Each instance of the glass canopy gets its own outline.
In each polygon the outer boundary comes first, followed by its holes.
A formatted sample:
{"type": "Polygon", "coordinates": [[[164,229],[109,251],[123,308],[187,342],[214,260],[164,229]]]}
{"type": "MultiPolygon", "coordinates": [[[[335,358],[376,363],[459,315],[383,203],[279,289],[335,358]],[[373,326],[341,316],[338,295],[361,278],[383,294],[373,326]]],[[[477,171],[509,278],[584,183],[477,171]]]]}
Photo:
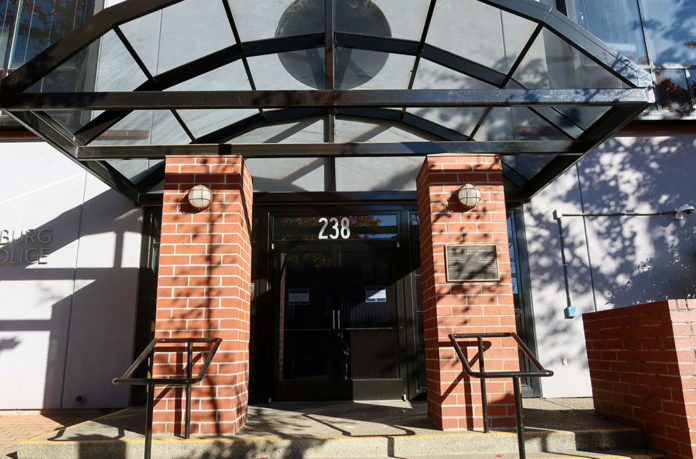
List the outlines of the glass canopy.
{"type": "Polygon", "coordinates": [[[163,157],[178,154],[240,154],[249,158],[413,156],[447,152],[501,154],[511,197],[526,199],[654,101],[649,74],[550,7],[529,0],[129,0],[103,11],[0,82],[0,108],[140,204],[152,198],[152,190],[163,177],[163,157]],[[339,130],[359,120],[395,124],[423,141],[382,142],[377,138],[354,139],[339,130]],[[269,126],[289,126],[296,141],[269,134],[269,126]]]}

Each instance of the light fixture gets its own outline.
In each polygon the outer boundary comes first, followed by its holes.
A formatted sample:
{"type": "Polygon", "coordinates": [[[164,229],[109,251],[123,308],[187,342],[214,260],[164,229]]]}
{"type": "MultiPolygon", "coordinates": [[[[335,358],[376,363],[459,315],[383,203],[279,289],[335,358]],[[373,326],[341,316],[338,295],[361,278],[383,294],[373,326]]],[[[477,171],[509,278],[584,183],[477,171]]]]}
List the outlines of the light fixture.
{"type": "Polygon", "coordinates": [[[212,201],[213,194],[211,189],[203,185],[196,185],[190,189],[187,195],[188,203],[194,208],[198,210],[203,210],[209,207],[212,201]]]}
{"type": "Polygon", "coordinates": [[[684,215],[688,215],[693,213],[696,209],[693,205],[688,204],[684,204],[675,210],[675,219],[679,220],[683,220],[684,219],[684,215]]]}
{"type": "Polygon", "coordinates": [[[481,192],[475,185],[471,184],[464,184],[457,192],[457,199],[461,205],[469,210],[474,208],[480,202],[481,196],[481,192]]]}

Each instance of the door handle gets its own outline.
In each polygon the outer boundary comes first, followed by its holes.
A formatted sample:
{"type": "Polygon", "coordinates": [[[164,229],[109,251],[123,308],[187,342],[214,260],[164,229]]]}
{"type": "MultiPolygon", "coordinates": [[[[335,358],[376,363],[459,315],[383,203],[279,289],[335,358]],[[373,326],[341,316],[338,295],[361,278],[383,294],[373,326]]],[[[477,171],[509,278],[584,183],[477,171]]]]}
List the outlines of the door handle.
{"type": "Polygon", "coordinates": [[[334,310],[332,310],[332,330],[335,330],[336,328],[336,324],[335,326],[336,320],[336,311],[334,310]]]}
{"type": "Polygon", "coordinates": [[[336,312],[338,312],[337,316],[338,316],[337,324],[337,328],[340,329],[341,327],[341,313],[340,309],[336,312]]]}

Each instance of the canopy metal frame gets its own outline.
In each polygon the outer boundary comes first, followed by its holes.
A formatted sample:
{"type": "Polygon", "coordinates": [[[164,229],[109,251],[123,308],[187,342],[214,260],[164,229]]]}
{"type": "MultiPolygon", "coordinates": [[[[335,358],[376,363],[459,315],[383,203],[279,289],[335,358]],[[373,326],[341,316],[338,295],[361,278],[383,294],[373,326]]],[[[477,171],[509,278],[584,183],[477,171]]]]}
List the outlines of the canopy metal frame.
{"type": "Polygon", "coordinates": [[[195,154],[239,154],[247,158],[296,157],[355,157],[424,155],[442,153],[495,153],[503,155],[555,155],[534,177],[526,179],[504,163],[504,174],[515,188],[508,191],[508,199],[526,200],[654,102],[651,78],[646,72],[552,8],[530,0],[477,0],[538,24],[507,73],[501,72],[426,43],[437,1],[430,0],[420,40],[367,36],[335,31],[335,0],[325,0],[325,33],[242,42],[228,1],[220,0],[236,43],[154,76],[121,29],[121,25],[185,0],[129,0],[100,12],[76,30],[0,81],[0,109],[141,206],[159,199],[150,191],[164,177],[164,166],[153,169],[147,177],[135,184],[105,160],[115,159],[160,159],[170,155],[195,154]],[[109,31],[113,31],[147,79],[132,92],[95,92],[31,93],[25,91],[109,31]],[[545,27],[622,82],[626,89],[528,89],[513,78],[532,46],[545,27]],[[335,88],[335,49],[339,47],[414,56],[408,88],[399,90],[341,90],[335,88]],[[258,90],[248,60],[252,57],[321,47],[325,48],[325,90],[258,90]],[[169,110],[190,141],[179,145],[94,146],[89,144],[134,110],[169,110]],[[474,137],[495,107],[527,107],[560,132],[565,140],[475,141],[474,137]],[[390,143],[335,143],[335,117],[386,121],[422,134],[433,141],[390,143]],[[309,144],[270,143],[256,144],[225,143],[257,128],[316,117],[326,120],[324,142],[309,144]],[[165,91],[179,84],[239,60],[242,64],[251,89],[239,91],[165,91]],[[495,89],[462,90],[414,89],[416,74],[423,59],[483,82],[495,89]],[[258,110],[257,114],[197,137],[176,110],[187,109],[250,109],[258,110]],[[467,135],[406,111],[415,107],[484,107],[472,131],[467,135]],[[49,116],[52,111],[67,110],[106,110],[73,133],[49,116]],[[606,112],[588,128],[581,127],[555,106],[608,107],[606,112]]]}

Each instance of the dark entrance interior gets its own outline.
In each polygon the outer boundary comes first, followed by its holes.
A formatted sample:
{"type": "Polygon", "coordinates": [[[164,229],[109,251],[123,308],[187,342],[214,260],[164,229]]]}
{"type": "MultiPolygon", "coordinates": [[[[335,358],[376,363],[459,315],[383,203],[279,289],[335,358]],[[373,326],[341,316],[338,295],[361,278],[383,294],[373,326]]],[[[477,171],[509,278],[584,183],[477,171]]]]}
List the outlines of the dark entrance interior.
{"type": "Polygon", "coordinates": [[[415,204],[316,204],[296,206],[257,205],[254,210],[253,296],[252,315],[250,398],[252,402],[327,400],[364,400],[414,398],[424,390],[422,335],[419,290],[419,260],[417,250],[417,221],[415,204]]]}

